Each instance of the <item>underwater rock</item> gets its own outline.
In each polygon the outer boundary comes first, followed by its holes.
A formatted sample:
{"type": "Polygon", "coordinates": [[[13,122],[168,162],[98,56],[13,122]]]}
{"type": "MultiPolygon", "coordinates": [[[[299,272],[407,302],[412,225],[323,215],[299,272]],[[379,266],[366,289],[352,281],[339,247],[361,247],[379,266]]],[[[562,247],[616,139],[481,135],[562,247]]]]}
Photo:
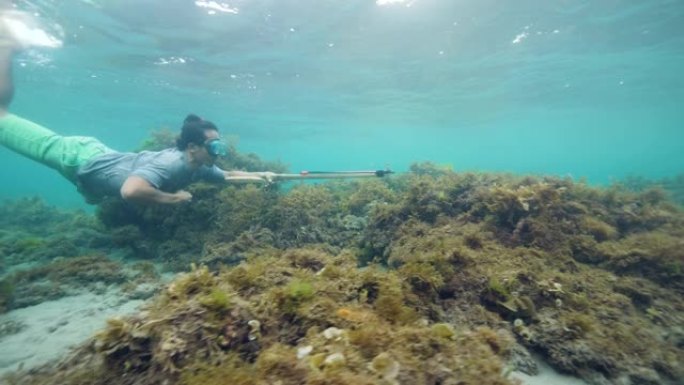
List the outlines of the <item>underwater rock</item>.
{"type": "Polygon", "coordinates": [[[669,341],[675,346],[681,349],[684,349],[684,326],[675,326],[668,329],[665,333],[664,338],[669,341]]]}
{"type": "Polygon", "coordinates": [[[158,284],[150,283],[142,283],[135,286],[135,288],[127,292],[127,297],[132,300],[142,300],[147,299],[151,297],[160,290],[160,286],[158,284]]]}
{"type": "Polygon", "coordinates": [[[596,240],[588,235],[579,235],[570,242],[572,257],[578,262],[590,264],[600,264],[608,259],[604,254],[599,251],[596,240]]]}
{"type": "Polygon", "coordinates": [[[647,385],[659,385],[663,383],[663,381],[655,370],[646,368],[636,368],[631,371],[629,375],[629,379],[632,384],[647,385]]]}
{"type": "Polygon", "coordinates": [[[362,217],[358,217],[353,215],[345,215],[342,219],[342,226],[347,230],[361,231],[366,225],[366,219],[362,217]]]}
{"type": "Polygon", "coordinates": [[[323,361],[323,366],[329,368],[334,368],[343,366],[346,362],[346,358],[345,358],[344,354],[343,354],[339,352],[336,352],[329,355],[327,355],[323,361]]]}
{"type": "Polygon", "coordinates": [[[508,361],[508,365],[510,365],[513,370],[521,372],[531,376],[537,375],[539,372],[539,367],[535,358],[531,355],[529,351],[522,346],[516,343],[510,349],[510,357],[508,361]]]}
{"type": "Polygon", "coordinates": [[[344,335],[344,331],[335,327],[332,327],[328,328],[323,331],[323,335],[326,339],[339,341],[343,336],[344,335]]]}
{"type": "Polygon", "coordinates": [[[12,306],[15,299],[14,294],[16,289],[14,283],[8,279],[4,278],[0,280],[0,314],[3,313],[12,306]]]}
{"type": "Polygon", "coordinates": [[[390,383],[394,383],[396,378],[399,374],[401,366],[395,359],[393,359],[389,353],[383,352],[373,358],[373,359],[369,365],[369,368],[384,380],[390,383]]]}
{"type": "Polygon", "coordinates": [[[49,300],[53,300],[72,293],[76,293],[79,289],[86,288],[94,289],[103,284],[116,284],[123,283],[126,277],[121,264],[101,255],[87,255],[69,258],[56,258],[50,263],[43,265],[36,265],[30,268],[14,272],[5,279],[13,285],[13,300],[10,306],[17,308],[29,306],[49,300]]]}
{"type": "Polygon", "coordinates": [[[309,345],[303,347],[301,347],[297,349],[297,357],[298,359],[302,359],[308,356],[313,350],[313,346],[309,345]]]}
{"type": "Polygon", "coordinates": [[[451,339],[455,337],[456,333],[454,329],[450,324],[443,323],[439,323],[438,324],[434,324],[431,328],[433,333],[437,336],[441,337],[442,338],[451,339]]]}
{"type": "Polygon", "coordinates": [[[18,333],[26,327],[26,325],[20,322],[11,319],[0,323],[0,341],[4,337],[10,335],[18,333]]]}
{"type": "MultiPolygon", "coordinates": [[[[149,246],[148,257],[172,270],[188,270],[152,298],[147,314],[110,324],[96,342],[77,351],[74,358],[45,375],[61,385],[74,385],[85,372],[94,374],[88,385],[121,384],[211,385],[224,383],[343,384],[405,383],[410,384],[511,384],[503,375],[505,366],[534,374],[536,367],[527,350],[538,352],[554,368],[597,384],[656,383],[677,384],[682,375],[682,265],[683,213],[656,192],[636,194],[618,189],[598,189],[568,179],[457,173],[420,164],[420,175],[401,175],[391,180],[299,186],[287,192],[251,188],[199,186],[196,191],[202,204],[144,211],[133,228],[108,230],[119,237],[120,247],[132,247],[122,235],[149,246]],[[208,266],[190,265],[198,260],[208,266]]],[[[136,275],[123,268],[123,280],[137,280],[129,288],[154,286],[155,277],[143,278],[149,266],[136,275]]],[[[80,282],[118,276],[105,268],[102,276],[74,271],[80,282]]],[[[46,243],[40,237],[28,240],[22,247],[41,249],[46,243]]],[[[15,297],[29,295],[21,284],[15,297]]]]}
{"type": "Polygon", "coordinates": [[[229,243],[209,244],[205,245],[202,255],[201,263],[216,269],[220,265],[230,266],[239,264],[239,263],[247,258],[245,251],[249,249],[249,247],[245,247],[235,242],[229,243]]]}

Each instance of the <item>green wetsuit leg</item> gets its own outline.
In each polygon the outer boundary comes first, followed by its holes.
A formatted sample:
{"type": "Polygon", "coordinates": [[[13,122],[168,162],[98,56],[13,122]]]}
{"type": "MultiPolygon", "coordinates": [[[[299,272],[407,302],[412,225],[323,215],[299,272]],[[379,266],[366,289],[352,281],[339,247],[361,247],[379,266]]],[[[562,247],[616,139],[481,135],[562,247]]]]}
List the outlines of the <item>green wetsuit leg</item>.
{"type": "Polygon", "coordinates": [[[79,167],[94,157],[113,151],[96,139],[91,137],[75,136],[61,136],[40,125],[12,114],[8,114],[0,118],[0,144],[18,153],[41,163],[58,171],[72,183],[76,183],[76,174],[79,167]]]}

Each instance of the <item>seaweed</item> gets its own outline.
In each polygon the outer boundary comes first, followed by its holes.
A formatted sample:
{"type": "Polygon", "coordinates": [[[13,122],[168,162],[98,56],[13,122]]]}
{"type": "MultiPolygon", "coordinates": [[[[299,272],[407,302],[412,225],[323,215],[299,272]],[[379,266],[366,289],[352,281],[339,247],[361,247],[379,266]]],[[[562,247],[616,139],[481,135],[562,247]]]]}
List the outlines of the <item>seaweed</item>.
{"type": "MultiPolygon", "coordinates": [[[[60,384],[76,384],[83,375],[82,361],[94,372],[123,379],[121,383],[216,384],[230,381],[239,383],[326,384],[416,383],[512,384],[505,374],[512,369],[534,372],[528,351],[534,351],[555,368],[594,383],[679,383],[683,359],[682,243],[683,211],[658,189],[597,188],[565,178],[462,173],[428,163],[413,165],[413,173],[390,179],[298,185],[289,190],[264,190],[249,186],[196,186],[203,203],[193,207],[145,210],[133,228],[110,229],[118,248],[149,243],[150,259],[178,269],[193,266],[153,298],[146,313],[110,324],[100,336],[59,367],[60,384]],[[189,265],[198,259],[207,265],[189,265]]],[[[25,384],[40,380],[41,373],[24,373],[25,384]]]]}
{"type": "Polygon", "coordinates": [[[126,277],[121,265],[102,255],[86,255],[67,258],[58,258],[45,265],[37,265],[27,269],[18,270],[8,275],[2,281],[5,289],[1,297],[6,309],[14,309],[34,305],[47,300],[53,300],[64,296],[74,289],[83,288],[97,289],[103,284],[120,284],[124,282],[126,277]]]}

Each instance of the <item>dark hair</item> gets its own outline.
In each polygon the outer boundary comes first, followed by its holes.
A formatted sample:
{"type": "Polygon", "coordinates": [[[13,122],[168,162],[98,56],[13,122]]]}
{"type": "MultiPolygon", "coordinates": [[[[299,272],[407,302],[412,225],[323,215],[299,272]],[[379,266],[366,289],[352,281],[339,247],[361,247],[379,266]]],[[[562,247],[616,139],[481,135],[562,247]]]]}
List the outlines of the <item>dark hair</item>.
{"type": "Polygon", "coordinates": [[[212,122],[204,120],[198,116],[190,113],[184,120],[180,135],[176,141],[177,148],[182,151],[187,149],[187,148],[190,143],[194,143],[198,145],[203,145],[206,139],[205,131],[210,130],[218,130],[217,126],[212,123],[212,122]]]}

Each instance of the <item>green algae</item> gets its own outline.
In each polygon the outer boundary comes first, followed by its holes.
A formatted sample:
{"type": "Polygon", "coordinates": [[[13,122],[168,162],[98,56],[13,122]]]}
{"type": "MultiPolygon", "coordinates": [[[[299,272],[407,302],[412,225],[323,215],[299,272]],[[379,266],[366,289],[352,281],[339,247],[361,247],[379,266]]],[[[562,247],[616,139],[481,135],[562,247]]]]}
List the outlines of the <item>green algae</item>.
{"type": "Polygon", "coordinates": [[[24,254],[31,253],[40,248],[45,247],[45,242],[42,238],[34,237],[27,237],[29,238],[24,238],[17,240],[14,244],[14,248],[11,252],[24,254]]]}
{"type": "Polygon", "coordinates": [[[212,311],[221,312],[228,310],[231,308],[230,294],[217,288],[213,288],[210,292],[199,298],[199,303],[203,306],[212,311]]]}
{"type": "Polygon", "coordinates": [[[448,339],[453,339],[456,335],[454,328],[450,324],[444,323],[437,323],[431,326],[431,330],[436,336],[448,339]]]}
{"type": "MultiPolygon", "coordinates": [[[[244,187],[197,186],[203,205],[147,212],[135,226],[140,235],[135,242],[151,242],[161,260],[173,259],[174,269],[195,260],[210,262],[178,277],[153,302],[146,316],[109,325],[96,356],[102,358],[107,372],[133,383],[218,384],[227,379],[236,383],[330,384],[359,383],[432,383],[433,378],[464,383],[508,384],[504,368],[517,350],[524,348],[537,352],[556,369],[594,381],[619,384],[622,378],[649,379],[669,385],[681,378],[684,355],[677,328],[682,324],[682,212],[659,190],[630,191],[622,188],[597,189],[568,179],[520,177],[505,175],[458,173],[427,163],[414,166],[415,173],[391,179],[300,186],[286,192],[244,187]]],[[[92,370],[97,373],[104,369],[93,361],[92,370]]],[[[62,383],[74,383],[67,374],[62,383]]]]}
{"type": "Polygon", "coordinates": [[[281,291],[275,292],[276,296],[274,298],[275,305],[279,307],[283,312],[285,314],[296,314],[302,305],[313,298],[315,293],[313,286],[309,282],[300,280],[292,280],[281,291]]]}

